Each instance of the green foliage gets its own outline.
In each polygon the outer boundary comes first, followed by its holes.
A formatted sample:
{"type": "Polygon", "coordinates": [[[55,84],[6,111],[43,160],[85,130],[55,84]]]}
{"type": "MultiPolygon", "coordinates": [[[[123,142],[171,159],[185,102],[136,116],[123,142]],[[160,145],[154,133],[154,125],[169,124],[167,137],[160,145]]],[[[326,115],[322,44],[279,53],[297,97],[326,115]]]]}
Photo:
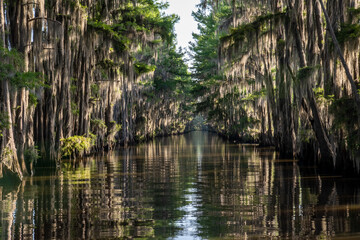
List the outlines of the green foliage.
{"type": "Polygon", "coordinates": [[[313,89],[315,97],[318,102],[325,103],[330,103],[334,101],[334,95],[325,95],[324,93],[324,89],[319,87],[318,87],[313,89]]]}
{"type": "Polygon", "coordinates": [[[109,124],[108,128],[107,137],[107,142],[110,146],[111,145],[115,143],[115,135],[121,130],[122,126],[121,124],[117,124],[116,121],[111,121],[109,124]]]}
{"type": "Polygon", "coordinates": [[[14,87],[19,88],[34,89],[40,87],[48,87],[44,82],[44,77],[41,73],[29,72],[23,72],[24,66],[24,56],[19,52],[15,49],[9,50],[0,46],[0,60],[1,58],[0,67],[0,79],[4,80],[8,80],[14,87]]]}
{"type": "Polygon", "coordinates": [[[311,76],[315,70],[316,70],[321,66],[317,65],[315,66],[306,66],[302,68],[299,69],[296,76],[297,78],[297,80],[302,81],[300,80],[305,80],[311,76]]]}
{"type": "Polygon", "coordinates": [[[71,78],[71,82],[70,89],[72,97],[74,97],[76,95],[77,89],[77,79],[75,78],[71,78]]]}
{"type": "Polygon", "coordinates": [[[287,42],[283,39],[279,39],[277,42],[277,46],[282,49],[285,47],[286,43],[287,42]]]}
{"type": "Polygon", "coordinates": [[[39,150],[37,146],[32,146],[27,148],[26,148],[24,152],[24,157],[27,162],[32,163],[36,163],[39,158],[40,160],[39,150]]]}
{"type": "Polygon", "coordinates": [[[122,33],[126,30],[123,25],[124,24],[117,24],[109,25],[103,22],[96,20],[89,19],[87,23],[89,27],[91,27],[98,31],[104,32],[105,34],[117,43],[116,47],[119,52],[122,52],[128,49],[128,45],[130,44],[130,39],[129,39],[122,33]]]}
{"type": "Polygon", "coordinates": [[[71,112],[76,116],[78,116],[80,112],[79,108],[76,102],[72,101],[71,102],[71,112]]]}
{"type": "Polygon", "coordinates": [[[117,47],[119,51],[127,50],[131,41],[137,39],[129,39],[130,33],[136,32],[139,33],[146,33],[153,32],[159,35],[163,41],[172,42],[175,35],[173,30],[175,22],[177,22],[180,18],[176,15],[171,15],[167,16],[162,14],[160,10],[165,8],[169,4],[158,3],[157,1],[149,0],[138,0],[135,6],[132,2],[123,3],[120,8],[112,10],[115,23],[110,26],[101,20],[102,16],[103,5],[101,3],[97,3],[94,7],[93,11],[95,11],[94,18],[88,20],[88,26],[105,33],[111,38],[118,43],[117,47]]]}
{"type": "Polygon", "coordinates": [[[353,129],[357,122],[356,107],[354,99],[349,98],[347,97],[346,97],[338,99],[334,100],[334,101],[330,107],[330,111],[334,116],[334,127],[337,128],[345,128],[349,130],[353,129]]]}
{"type": "Polygon", "coordinates": [[[196,97],[204,96],[209,90],[210,89],[200,82],[194,82],[192,85],[192,87],[190,91],[193,96],[196,97]]]}
{"type": "Polygon", "coordinates": [[[141,74],[143,74],[155,71],[156,67],[156,66],[153,65],[149,65],[145,63],[139,62],[137,62],[134,64],[135,72],[140,75],[141,74]]]}
{"type": "Polygon", "coordinates": [[[110,121],[110,125],[109,132],[111,133],[115,133],[119,132],[122,128],[122,125],[121,124],[117,124],[116,121],[110,121]]]}
{"type": "MultiPolygon", "coordinates": [[[[16,70],[23,69],[24,65],[24,59],[23,55],[14,48],[10,50],[2,47],[2,44],[0,44],[0,56],[2,60],[1,62],[0,69],[0,74],[12,73],[16,71],[16,70]]],[[[7,75],[0,75],[0,77],[5,78],[10,77],[7,75]]]]}
{"type": "Polygon", "coordinates": [[[348,10],[349,12],[352,16],[356,16],[360,15],[360,7],[358,8],[349,8],[348,10]]]}
{"type": "Polygon", "coordinates": [[[91,84],[90,89],[91,87],[91,96],[95,98],[98,98],[100,94],[100,88],[98,84],[91,84]]]}
{"type": "Polygon", "coordinates": [[[193,16],[198,23],[199,34],[192,34],[195,41],[190,43],[190,49],[192,56],[194,60],[192,70],[194,78],[200,82],[204,82],[209,81],[218,80],[219,75],[217,69],[218,50],[220,43],[219,39],[218,30],[222,21],[227,18],[231,15],[231,7],[223,2],[217,10],[210,14],[206,11],[200,9],[196,12],[193,12],[193,16]]]}
{"type": "Polygon", "coordinates": [[[105,69],[107,69],[117,68],[121,65],[118,63],[114,63],[114,61],[110,59],[104,59],[97,64],[98,65],[102,68],[105,69]]]}
{"type": "Polygon", "coordinates": [[[48,87],[48,85],[44,84],[44,79],[42,73],[28,72],[23,73],[17,72],[14,77],[12,77],[10,81],[12,84],[13,85],[19,88],[34,89],[34,88],[43,87],[48,87]]]}
{"type": "Polygon", "coordinates": [[[106,130],[107,128],[107,127],[104,121],[100,119],[91,119],[90,122],[92,127],[95,128],[102,130],[106,130]]]}
{"type": "Polygon", "coordinates": [[[161,14],[160,9],[166,8],[167,4],[162,4],[155,1],[149,0],[139,0],[135,6],[131,3],[123,5],[125,6],[118,10],[119,17],[122,22],[124,22],[127,27],[137,31],[144,31],[146,32],[153,31],[161,36],[162,39],[168,42],[172,42],[174,37],[173,28],[174,24],[180,19],[177,15],[173,15],[165,16],[161,14]]]}
{"type": "Polygon", "coordinates": [[[2,162],[6,162],[10,163],[11,162],[14,155],[14,151],[8,146],[7,146],[3,148],[1,152],[0,150],[0,158],[2,162]]]}
{"type": "Polygon", "coordinates": [[[77,8],[81,9],[82,11],[87,12],[88,7],[84,5],[81,4],[79,0],[67,0],[64,2],[68,2],[69,3],[72,10],[76,9],[77,8]]]}
{"type": "Polygon", "coordinates": [[[2,132],[4,129],[8,129],[10,127],[10,123],[9,118],[7,114],[8,113],[0,112],[0,137],[2,136],[2,132]]]}
{"type": "Polygon", "coordinates": [[[160,92],[187,93],[189,92],[189,86],[191,79],[188,70],[187,66],[184,61],[184,53],[176,50],[175,45],[172,45],[171,47],[162,49],[163,53],[159,58],[157,64],[156,62],[157,67],[156,72],[155,70],[153,85],[156,91],[156,92],[160,92]]]}
{"type": "Polygon", "coordinates": [[[356,151],[360,150],[360,133],[357,124],[357,108],[354,99],[346,97],[334,100],[330,108],[330,113],[332,113],[334,117],[333,129],[340,129],[345,130],[347,143],[350,149],[356,151]]]}
{"type": "Polygon", "coordinates": [[[36,107],[36,106],[38,102],[37,96],[33,93],[31,92],[29,92],[28,101],[29,101],[29,105],[32,106],[36,107]]]}
{"type": "Polygon", "coordinates": [[[313,140],[316,139],[314,133],[315,132],[311,129],[301,128],[299,130],[299,134],[301,142],[308,143],[309,143],[313,140]]]}
{"type": "Polygon", "coordinates": [[[359,39],[360,35],[360,24],[342,24],[340,29],[341,30],[336,33],[336,37],[341,44],[345,43],[345,42],[359,39]]]}
{"type": "Polygon", "coordinates": [[[61,151],[62,157],[80,156],[84,154],[84,152],[89,150],[94,144],[94,138],[92,137],[79,136],[75,135],[70,137],[61,139],[61,151]]]}
{"type": "Polygon", "coordinates": [[[259,91],[255,91],[245,97],[240,100],[245,101],[254,101],[264,96],[266,96],[267,90],[266,92],[266,88],[263,88],[259,91]]]}
{"type": "Polygon", "coordinates": [[[235,28],[230,29],[230,33],[222,36],[220,39],[223,43],[224,42],[231,40],[236,41],[242,41],[248,36],[259,31],[262,26],[269,21],[275,19],[277,19],[286,15],[286,12],[278,12],[276,13],[268,13],[264,15],[257,16],[254,20],[254,21],[247,24],[243,24],[235,28]]]}

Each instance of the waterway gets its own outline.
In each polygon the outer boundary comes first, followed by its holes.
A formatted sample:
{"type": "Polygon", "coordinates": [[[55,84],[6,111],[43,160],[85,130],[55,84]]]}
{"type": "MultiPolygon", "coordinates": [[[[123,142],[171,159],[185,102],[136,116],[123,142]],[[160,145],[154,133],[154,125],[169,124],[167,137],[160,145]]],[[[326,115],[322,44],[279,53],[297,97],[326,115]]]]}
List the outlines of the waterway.
{"type": "Polygon", "coordinates": [[[145,239],[360,239],[360,183],[358,179],[352,179],[341,176],[320,176],[313,167],[300,167],[296,160],[280,160],[273,149],[232,143],[221,138],[214,134],[205,132],[194,132],[185,135],[160,138],[144,144],[119,150],[110,154],[88,158],[77,162],[65,161],[57,168],[47,168],[37,169],[35,177],[28,177],[18,186],[0,186],[0,239],[130,239],[134,238],[145,239]]]}

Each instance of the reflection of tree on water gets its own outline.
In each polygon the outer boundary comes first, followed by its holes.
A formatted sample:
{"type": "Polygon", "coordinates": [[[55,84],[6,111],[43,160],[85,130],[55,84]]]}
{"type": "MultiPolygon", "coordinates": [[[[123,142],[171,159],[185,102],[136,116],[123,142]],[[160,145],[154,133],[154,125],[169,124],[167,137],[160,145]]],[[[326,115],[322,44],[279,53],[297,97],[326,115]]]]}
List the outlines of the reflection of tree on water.
{"type": "MultiPolygon", "coordinates": [[[[298,165],[292,160],[278,161],[272,151],[226,144],[221,145],[220,149],[215,149],[218,144],[214,144],[205,151],[210,158],[203,158],[202,172],[198,185],[202,200],[202,212],[198,221],[202,227],[201,236],[206,237],[227,236],[231,237],[258,236],[277,236],[295,238],[301,236],[333,236],[344,231],[349,232],[357,232],[360,227],[348,223],[359,223],[359,209],[350,206],[359,202],[351,198],[344,199],[335,186],[339,179],[328,178],[322,179],[316,174],[300,174],[298,165]],[[350,217],[346,219],[345,212],[342,206],[351,210],[350,217]],[[216,160],[213,156],[218,156],[216,160]],[[336,206],[340,204],[340,208],[336,206]]],[[[359,185],[351,187],[350,196],[359,196],[355,189],[359,189],[359,185]]],[[[342,185],[341,189],[345,189],[344,193],[348,191],[342,185]]]]}
{"type": "Polygon", "coordinates": [[[0,186],[0,206],[1,212],[0,227],[0,239],[11,239],[13,238],[12,231],[13,226],[12,224],[14,220],[14,215],[16,211],[16,205],[17,195],[20,190],[20,186],[16,186],[0,186]]]}
{"type": "Polygon", "coordinates": [[[19,186],[11,188],[0,187],[1,239],[97,239],[135,237],[176,238],[186,237],[194,239],[198,236],[202,238],[222,237],[239,238],[246,236],[261,236],[287,238],[315,237],[324,238],[342,233],[354,234],[359,231],[360,213],[360,203],[359,184],[355,181],[329,177],[321,177],[312,169],[300,169],[294,161],[277,160],[276,155],[271,149],[260,149],[250,146],[230,144],[215,136],[199,132],[187,135],[160,139],[142,145],[121,150],[118,154],[88,159],[74,164],[64,163],[60,173],[50,176],[45,169],[43,174],[26,180],[19,186]]]}

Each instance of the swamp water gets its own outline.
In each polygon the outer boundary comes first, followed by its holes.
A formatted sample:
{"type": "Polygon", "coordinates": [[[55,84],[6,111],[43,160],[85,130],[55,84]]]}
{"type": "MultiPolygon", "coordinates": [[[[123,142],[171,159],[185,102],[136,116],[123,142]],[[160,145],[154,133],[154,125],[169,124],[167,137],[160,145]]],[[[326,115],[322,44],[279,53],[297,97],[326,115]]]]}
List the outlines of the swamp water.
{"type": "Polygon", "coordinates": [[[38,169],[35,177],[25,179],[19,186],[7,187],[0,187],[0,239],[126,239],[130,238],[157,239],[360,239],[360,182],[355,179],[347,179],[337,176],[319,177],[312,168],[300,168],[295,160],[277,160],[275,151],[248,145],[232,144],[211,133],[201,132],[194,132],[186,135],[160,138],[148,143],[120,150],[109,155],[89,158],[76,163],[65,162],[57,171],[49,169],[38,169]]]}

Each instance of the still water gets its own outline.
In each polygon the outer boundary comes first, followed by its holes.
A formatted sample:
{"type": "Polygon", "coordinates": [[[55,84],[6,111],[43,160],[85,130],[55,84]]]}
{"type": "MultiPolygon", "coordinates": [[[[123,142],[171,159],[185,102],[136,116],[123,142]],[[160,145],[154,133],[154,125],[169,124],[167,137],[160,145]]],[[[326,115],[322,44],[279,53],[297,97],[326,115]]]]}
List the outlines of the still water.
{"type": "Polygon", "coordinates": [[[186,135],[163,138],[141,145],[124,149],[112,154],[90,158],[76,163],[64,162],[58,170],[44,169],[37,170],[37,176],[25,179],[19,186],[9,187],[0,187],[0,239],[127,239],[133,238],[152,239],[360,239],[360,183],[354,179],[347,179],[336,176],[320,177],[313,168],[301,168],[295,160],[279,160],[273,150],[248,145],[232,144],[210,133],[194,132],[186,135]]]}

